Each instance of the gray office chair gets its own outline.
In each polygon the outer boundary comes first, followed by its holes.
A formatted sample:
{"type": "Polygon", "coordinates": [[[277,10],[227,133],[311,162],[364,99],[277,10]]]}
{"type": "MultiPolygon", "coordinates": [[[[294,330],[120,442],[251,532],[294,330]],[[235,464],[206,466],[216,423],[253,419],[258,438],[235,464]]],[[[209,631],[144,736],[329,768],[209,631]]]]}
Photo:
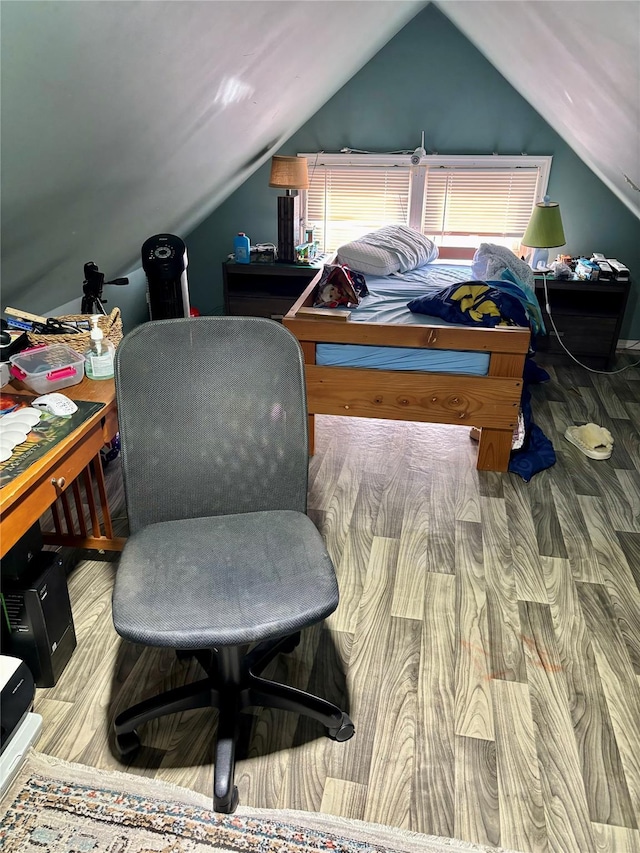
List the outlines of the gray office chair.
{"type": "Polygon", "coordinates": [[[207,671],[206,679],[152,697],[119,714],[115,720],[116,747],[121,755],[129,756],[141,745],[136,729],[153,718],[194,708],[215,707],[219,712],[215,754],[214,809],[232,813],[239,800],[233,779],[239,712],[258,705],[304,714],[323,723],[330,738],[343,742],[354,734],[353,721],[334,704],[294,688],[263,679],[260,674],[279,652],[291,652],[299,642],[301,630],[326,618],[338,605],[338,591],[333,565],[315,526],[306,515],[308,456],[307,419],[303,361],[297,340],[280,324],[261,318],[205,317],[151,322],[137,328],[123,339],[116,353],[116,383],[124,481],[130,536],[121,556],[113,597],[113,619],[117,634],[134,643],[173,648],[181,655],[192,653],[207,671]]]}

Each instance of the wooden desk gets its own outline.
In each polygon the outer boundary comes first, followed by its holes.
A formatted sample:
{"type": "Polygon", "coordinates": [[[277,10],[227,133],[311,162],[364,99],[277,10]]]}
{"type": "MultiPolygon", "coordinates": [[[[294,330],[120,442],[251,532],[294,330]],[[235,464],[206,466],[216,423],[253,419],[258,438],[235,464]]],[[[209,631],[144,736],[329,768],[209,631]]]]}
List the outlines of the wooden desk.
{"type": "MultiPolygon", "coordinates": [[[[93,381],[85,377],[82,382],[62,390],[70,399],[104,402],[105,406],[13,480],[0,489],[0,556],[4,555],[47,510],[52,509],[55,530],[43,532],[45,543],[110,550],[121,550],[126,539],[113,536],[113,532],[99,450],[114,437],[118,427],[114,380],[93,381]],[[86,524],[83,512],[73,513],[69,498],[72,494],[76,507],[82,506],[82,487],[89,509],[90,522],[86,524]],[[98,491],[98,503],[95,499],[94,484],[98,491]]],[[[34,395],[18,382],[13,382],[2,390],[11,393],[22,392],[34,395]]]]}

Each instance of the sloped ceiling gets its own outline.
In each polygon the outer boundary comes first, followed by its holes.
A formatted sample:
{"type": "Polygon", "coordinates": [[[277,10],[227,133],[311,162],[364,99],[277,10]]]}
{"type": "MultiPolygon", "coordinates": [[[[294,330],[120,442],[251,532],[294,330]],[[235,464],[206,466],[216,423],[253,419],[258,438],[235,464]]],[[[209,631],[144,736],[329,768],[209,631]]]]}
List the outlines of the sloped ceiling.
{"type": "Polygon", "coordinates": [[[519,92],[554,128],[606,185],[640,218],[640,3],[635,0],[610,0],[587,2],[552,0],[505,2],[501,0],[442,0],[437,5],[519,92]]]}
{"type": "MultiPolygon", "coordinates": [[[[83,262],[93,259],[110,278],[138,265],[140,247],[147,237],[163,230],[185,235],[226,198],[426,4],[423,0],[268,2],[206,0],[202,2],[21,0],[1,3],[2,115],[2,303],[43,313],[80,295],[83,262]]],[[[614,0],[583,1],[441,0],[437,5],[568,142],[601,179],[640,217],[640,184],[640,3],[614,0]]]]}
{"type": "Polygon", "coordinates": [[[139,263],[140,246],[149,235],[166,231],[185,234],[226,197],[386,43],[425,3],[420,0],[388,0],[384,2],[161,2],[46,1],[1,3],[2,118],[2,304],[45,312],[81,294],[83,262],[94,259],[110,279],[139,263]]]}

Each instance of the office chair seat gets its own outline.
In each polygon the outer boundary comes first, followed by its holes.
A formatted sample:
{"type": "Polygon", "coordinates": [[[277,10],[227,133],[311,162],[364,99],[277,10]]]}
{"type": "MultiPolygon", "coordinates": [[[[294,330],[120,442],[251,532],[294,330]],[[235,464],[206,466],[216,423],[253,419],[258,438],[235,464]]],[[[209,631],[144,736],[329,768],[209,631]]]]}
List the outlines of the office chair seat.
{"type": "Polygon", "coordinates": [[[317,529],[306,515],[291,511],[268,511],[236,515],[177,520],[150,525],[132,536],[127,543],[121,557],[113,600],[113,621],[118,633],[131,642],[187,650],[246,644],[290,635],[329,616],[338,605],[338,589],[332,564],[317,529]],[[196,586],[198,592],[196,597],[184,596],[184,589],[196,586]]]}
{"type": "Polygon", "coordinates": [[[323,620],[338,606],[338,589],[333,565],[318,531],[306,514],[308,479],[308,438],[304,366],[299,343],[282,325],[262,318],[202,317],[150,322],[136,328],[119,345],[114,362],[125,497],[131,535],[120,558],[113,595],[113,621],[118,634],[131,642],[177,650],[179,656],[194,655],[207,677],[151,697],[118,714],[114,722],[115,746],[121,756],[130,756],[140,747],[139,726],[164,715],[209,706],[218,710],[214,763],[214,809],[231,813],[239,802],[233,774],[240,713],[253,708],[269,707],[308,716],[322,724],[328,736],[340,742],[353,736],[354,726],[347,714],[334,704],[295,687],[266,680],[261,674],[278,653],[291,653],[299,643],[301,631],[323,620]]]}

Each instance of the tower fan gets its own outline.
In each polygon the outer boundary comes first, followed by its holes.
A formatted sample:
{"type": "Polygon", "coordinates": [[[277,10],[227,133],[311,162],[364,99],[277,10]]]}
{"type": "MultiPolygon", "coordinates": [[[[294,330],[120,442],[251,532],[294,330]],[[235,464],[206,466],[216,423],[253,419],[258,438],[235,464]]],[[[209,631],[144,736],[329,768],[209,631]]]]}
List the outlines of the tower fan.
{"type": "Polygon", "coordinates": [[[141,248],[142,264],[147,280],[147,298],[151,320],[158,320],[190,316],[190,307],[186,269],[188,264],[186,246],[179,237],[169,234],[158,234],[147,239],[141,248]]]}

